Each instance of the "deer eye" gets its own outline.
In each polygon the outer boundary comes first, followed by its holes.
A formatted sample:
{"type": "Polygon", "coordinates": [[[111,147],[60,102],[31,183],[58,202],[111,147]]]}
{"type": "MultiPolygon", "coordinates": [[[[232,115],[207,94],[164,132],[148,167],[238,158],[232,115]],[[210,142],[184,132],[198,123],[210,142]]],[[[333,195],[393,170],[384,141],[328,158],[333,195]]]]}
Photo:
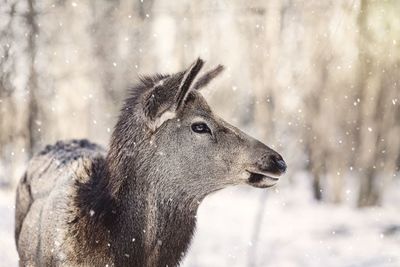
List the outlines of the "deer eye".
{"type": "Polygon", "coordinates": [[[211,131],[209,127],[208,128],[207,124],[201,122],[199,123],[193,123],[191,126],[191,128],[194,132],[199,133],[211,133],[211,131]]]}

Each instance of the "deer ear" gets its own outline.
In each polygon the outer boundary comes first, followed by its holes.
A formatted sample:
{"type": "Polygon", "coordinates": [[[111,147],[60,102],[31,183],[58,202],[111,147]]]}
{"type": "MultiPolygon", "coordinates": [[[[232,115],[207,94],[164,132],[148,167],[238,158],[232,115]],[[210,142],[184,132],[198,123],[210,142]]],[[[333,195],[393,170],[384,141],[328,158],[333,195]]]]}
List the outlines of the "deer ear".
{"type": "Polygon", "coordinates": [[[181,78],[180,79],[179,87],[173,91],[169,88],[165,88],[165,84],[169,84],[168,79],[174,79],[174,77],[180,77],[175,75],[158,81],[147,96],[144,102],[144,114],[147,120],[149,127],[154,131],[166,121],[175,117],[177,112],[182,108],[188,95],[193,87],[192,84],[205,62],[199,58],[185,71],[178,74],[181,78]]]}
{"type": "Polygon", "coordinates": [[[208,85],[210,81],[214,79],[216,77],[224,70],[224,66],[222,65],[218,65],[218,66],[204,74],[198,79],[193,87],[194,89],[199,90],[204,87],[208,85]]]}
{"type": "Polygon", "coordinates": [[[175,111],[177,111],[182,108],[188,95],[193,87],[192,85],[197,75],[200,71],[204,64],[204,62],[202,59],[198,58],[185,72],[177,92],[176,91],[175,104],[175,111]]]}

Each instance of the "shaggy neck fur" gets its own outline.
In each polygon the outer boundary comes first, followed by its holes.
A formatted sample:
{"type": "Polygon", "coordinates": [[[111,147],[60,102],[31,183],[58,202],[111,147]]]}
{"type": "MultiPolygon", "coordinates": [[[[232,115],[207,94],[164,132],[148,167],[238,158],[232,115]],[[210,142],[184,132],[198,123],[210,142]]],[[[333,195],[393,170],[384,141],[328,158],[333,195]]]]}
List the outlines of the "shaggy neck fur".
{"type": "Polygon", "coordinates": [[[124,186],[121,190],[121,194],[128,197],[122,197],[119,206],[119,214],[115,225],[111,230],[111,237],[116,245],[114,253],[124,255],[118,265],[123,266],[176,266],[182,257],[190,242],[196,222],[195,218],[198,205],[194,199],[177,194],[173,195],[166,195],[164,191],[155,185],[150,184],[146,180],[151,178],[151,174],[143,180],[132,183],[128,182],[129,186],[124,186]]]}
{"type": "Polygon", "coordinates": [[[77,230],[78,242],[83,253],[92,253],[105,252],[110,256],[100,264],[108,264],[113,263],[117,266],[174,266],[178,265],[189,245],[196,223],[196,214],[199,203],[206,196],[206,192],[189,193],[184,187],[173,183],[174,179],[165,179],[164,174],[156,169],[152,160],[157,150],[152,144],[152,134],[134,110],[133,99],[128,99],[113,134],[108,154],[104,162],[100,162],[103,168],[95,167],[91,170],[101,169],[100,173],[91,173],[92,178],[89,184],[80,185],[78,193],[78,206],[81,216],[81,228],[77,230]]]}
{"type": "Polygon", "coordinates": [[[161,179],[156,172],[152,172],[150,166],[140,162],[136,164],[110,167],[119,162],[125,162],[129,159],[113,158],[111,150],[103,166],[102,177],[96,177],[97,174],[93,174],[98,183],[92,184],[88,190],[81,190],[79,206],[81,217],[81,228],[78,232],[79,245],[80,249],[87,248],[84,254],[91,253],[105,252],[110,256],[101,263],[109,264],[113,263],[117,266],[176,266],[182,258],[190,243],[196,223],[196,214],[199,203],[204,196],[201,194],[194,196],[167,183],[160,183],[161,179]],[[115,176],[124,177],[124,181],[120,186],[117,192],[112,192],[112,187],[109,183],[115,176]],[[114,262],[107,262],[110,258],[114,262]]]}

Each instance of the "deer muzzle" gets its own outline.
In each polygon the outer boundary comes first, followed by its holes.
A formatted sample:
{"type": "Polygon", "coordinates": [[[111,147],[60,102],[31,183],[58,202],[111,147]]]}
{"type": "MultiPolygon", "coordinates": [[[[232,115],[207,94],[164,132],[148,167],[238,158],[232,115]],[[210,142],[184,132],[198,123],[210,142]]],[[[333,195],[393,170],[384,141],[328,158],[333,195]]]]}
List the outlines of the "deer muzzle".
{"type": "Polygon", "coordinates": [[[280,176],[286,172],[287,166],[281,155],[268,147],[267,150],[259,156],[255,163],[250,166],[246,170],[249,174],[249,178],[247,179],[247,183],[252,186],[260,188],[265,188],[270,187],[274,185],[278,182],[280,176]]]}

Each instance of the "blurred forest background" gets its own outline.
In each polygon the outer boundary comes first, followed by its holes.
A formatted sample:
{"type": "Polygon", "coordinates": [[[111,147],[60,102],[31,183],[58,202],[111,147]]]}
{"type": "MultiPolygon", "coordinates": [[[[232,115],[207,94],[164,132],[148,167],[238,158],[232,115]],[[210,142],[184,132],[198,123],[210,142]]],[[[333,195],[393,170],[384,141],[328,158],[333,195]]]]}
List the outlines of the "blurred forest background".
{"type": "Polygon", "coordinates": [[[396,176],[400,163],[400,0],[376,1],[372,0],[352,1],[299,1],[295,0],[245,1],[184,1],[175,4],[157,0],[125,1],[0,0],[0,181],[3,186],[15,185],[28,158],[46,144],[61,139],[87,137],[106,145],[123,99],[130,85],[134,84],[138,74],[149,74],[157,72],[174,72],[182,69],[199,56],[207,60],[210,66],[221,63],[227,66],[227,73],[205,93],[215,110],[228,120],[248,130],[269,144],[275,144],[287,159],[292,174],[301,169],[309,170],[315,198],[327,201],[341,202],[344,198],[347,180],[350,175],[359,190],[357,201],[359,206],[380,204],[385,189],[396,176]]]}
{"type": "Polygon", "coordinates": [[[138,74],[167,73],[181,70],[199,56],[206,60],[209,68],[220,63],[226,65],[227,71],[203,92],[216,113],[277,149],[288,162],[289,172],[281,181],[280,187],[288,187],[297,182],[309,184],[309,194],[316,200],[325,203],[342,203],[354,207],[376,206],[383,205],[387,189],[397,185],[400,162],[400,0],[318,0],[312,1],[290,0],[216,1],[175,1],[149,0],[122,1],[94,0],[83,1],[51,0],[0,0],[0,183],[2,188],[13,188],[22,174],[29,158],[42,147],[59,139],[78,138],[89,138],[106,146],[121,105],[129,87],[137,80],[138,74]],[[301,172],[307,175],[296,176],[301,172]]]}

